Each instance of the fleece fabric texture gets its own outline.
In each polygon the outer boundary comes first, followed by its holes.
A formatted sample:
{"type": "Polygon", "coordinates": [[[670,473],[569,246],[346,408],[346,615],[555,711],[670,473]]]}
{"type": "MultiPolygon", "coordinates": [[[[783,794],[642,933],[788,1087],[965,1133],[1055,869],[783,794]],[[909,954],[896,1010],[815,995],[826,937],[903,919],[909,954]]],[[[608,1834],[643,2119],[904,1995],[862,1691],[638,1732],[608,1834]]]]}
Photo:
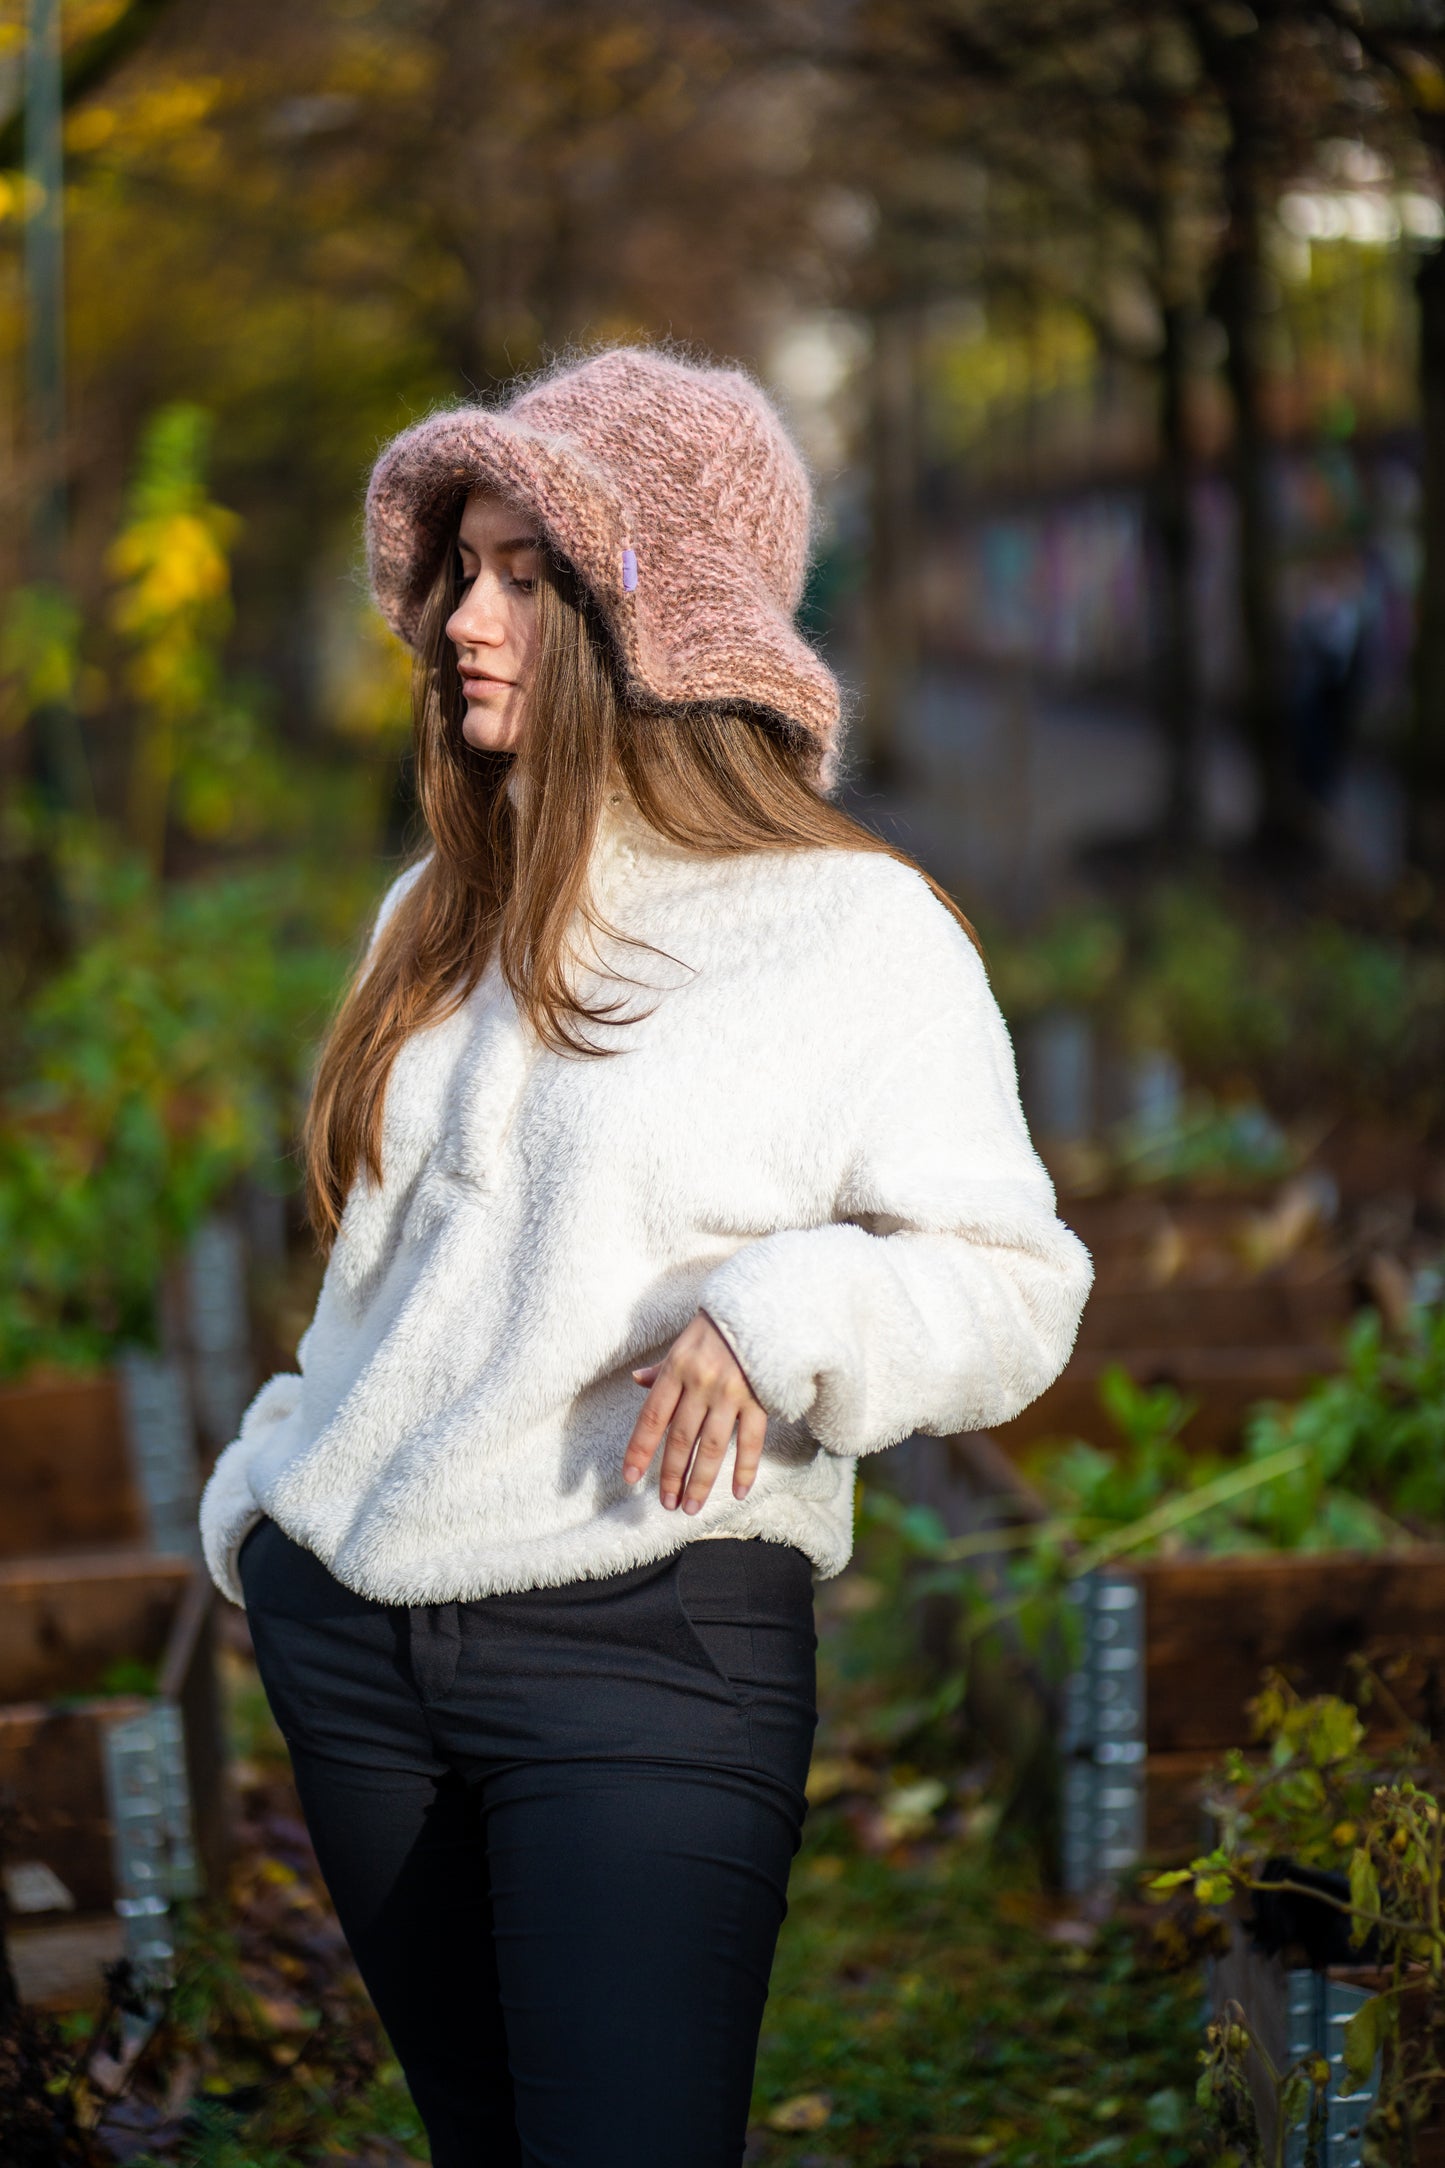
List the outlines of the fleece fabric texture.
{"type": "Polygon", "coordinates": [[[584,991],[602,995],[606,968],[628,973],[624,1014],[591,1031],[605,1058],[557,1055],[540,1046],[493,968],[458,1012],[406,1042],[388,1083],[381,1183],[356,1183],[297,1364],[262,1387],[204,1489],[200,1520],[209,1569],[223,1593],[240,1604],[236,1551],[263,1512],[357,1593],[409,1607],[601,1577],[659,1559],[698,1537],[753,1537],[798,1545],[826,1578],[850,1558],[855,1460],[918,1431],[943,1435],[1007,1421],[1045,1388],[1067,1362],[1092,1274],[1088,1252],[1056,1216],[1054,1194],[1021,1115],[1010,1042],[975,949],[914,871],[880,854],[801,850],[705,859],[675,849],[615,800],[595,849],[592,893],[609,925],[646,947],[599,935],[580,975],[584,991]],[[697,1516],[662,1507],[655,1464],[635,1489],[622,1480],[621,1459],[643,1397],[630,1371],[660,1357],[700,1306],[725,1334],[770,1418],[760,1473],[746,1500],[733,1499],[729,1459],[697,1516]]]}

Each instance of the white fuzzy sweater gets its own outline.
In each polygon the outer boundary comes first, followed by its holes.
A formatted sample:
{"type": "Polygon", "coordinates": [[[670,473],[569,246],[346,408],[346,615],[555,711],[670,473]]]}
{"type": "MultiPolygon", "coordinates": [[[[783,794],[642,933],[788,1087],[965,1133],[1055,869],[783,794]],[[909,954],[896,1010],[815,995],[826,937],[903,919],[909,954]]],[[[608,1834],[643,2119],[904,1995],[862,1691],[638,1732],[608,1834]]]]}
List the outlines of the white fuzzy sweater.
{"type": "Polygon", "coordinates": [[[809,850],[704,860],[673,848],[616,802],[596,848],[593,892],[609,921],[661,953],[610,946],[605,957],[633,975],[632,1021],[602,1028],[608,1058],[558,1056],[540,1047],[493,969],[458,1012],[405,1044],[387,1088],[381,1184],[354,1187],[295,1373],[266,1383],[204,1489],[200,1526],[216,1584],[237,1603],[236,1551],[264,1510],[353,1589],[390,1604],[428,1604],[605,1575],[662,1557],[697,1537],[748,1536],[797,1544],[827,1577],[849,1560],[855,1459],[919,1431],[946,1434],[1005,1421],[1047,1387],[1068,1358],[1092,1273],[1087,1251],[1056,1217],[1051,1182],[1027,1139],[1007,1034],[974,948],[914,872],[885,856],[809,850]],[[745,1501],[732,1498],[729,1462],[699,1515],[663,1509],[654,1466],[635,1489],[622,1481],[621,1458],[643,1396],[630,1371],[659,1356],[701,1305],[728,1338],[770,1420],[759,1477],[745,1501]]]}

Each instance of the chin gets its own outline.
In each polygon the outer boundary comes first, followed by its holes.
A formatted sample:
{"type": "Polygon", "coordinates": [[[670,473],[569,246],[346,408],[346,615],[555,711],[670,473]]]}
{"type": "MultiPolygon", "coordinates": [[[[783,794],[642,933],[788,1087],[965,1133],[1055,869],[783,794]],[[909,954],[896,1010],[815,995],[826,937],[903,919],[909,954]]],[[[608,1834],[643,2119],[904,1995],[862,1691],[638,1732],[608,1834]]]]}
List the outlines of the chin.
{"type": "Polygon", "coordinates": [[[496,752],[512,751],[515,745],[517,733],[514,723],[505,716],[474,712],[469,710],[464,717],[461,728],[463,739],[475,749],[496,752]]]}

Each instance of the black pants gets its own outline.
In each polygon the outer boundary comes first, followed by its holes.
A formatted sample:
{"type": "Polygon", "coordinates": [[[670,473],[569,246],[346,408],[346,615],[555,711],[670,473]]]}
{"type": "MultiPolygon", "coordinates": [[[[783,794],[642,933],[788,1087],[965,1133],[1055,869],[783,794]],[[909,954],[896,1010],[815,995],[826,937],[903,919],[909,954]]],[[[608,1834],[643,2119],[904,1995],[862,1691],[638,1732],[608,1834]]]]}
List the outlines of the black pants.
{"type": "Polygon", "coordinates": [[[434,2168],[735,2168],[743,2152],[757,2042],[792,1856],[799,1842],[815,1709],[811,1562],[796,1548],[757,1541],[697,1539],[665,1562],[563,1587],[411,1609],[380,1605],[350,1591],[269,1519],[242,1546],[240,1570],[262,1682],[290,1750],[304,1813],[336,1912],[431,2139],[434,2168]]]}

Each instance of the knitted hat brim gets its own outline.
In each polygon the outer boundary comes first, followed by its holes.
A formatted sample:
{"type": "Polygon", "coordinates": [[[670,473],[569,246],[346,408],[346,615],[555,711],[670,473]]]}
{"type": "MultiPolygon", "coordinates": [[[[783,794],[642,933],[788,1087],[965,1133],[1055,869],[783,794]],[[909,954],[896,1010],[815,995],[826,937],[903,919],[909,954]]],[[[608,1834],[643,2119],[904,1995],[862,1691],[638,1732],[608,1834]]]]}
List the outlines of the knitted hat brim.
{"type": "Polygon", "coordinates": [[[436,414],[400,434],[385,450],[373,471],[366,499],[367,559],[373,592],[384,617],[407,646],[415,648],[425,601],[448,548],[455,542],[461,509],[469,492],[486,487],[533,514],[553,549],[565,556],[604,606],[609,573],[616,603],[622,599],[623,512],[606,477],[580,457],[575,448],[498,414],[471,409],[436,414]]]}
{"type": "Polygon", "coordinates": [[[634,550],[636,587],[624,584],[624,551],[634,548],[628,513],[611,480],[565,439],[537,430],[505,414],[469,408],[444,411],[415,424],[389,444],[373,470],[366,501],[367,565],[373,592],[384,618],[407,646],[416,649],[423,608],[471,490],[485,487],[531,513],[552,550],[568,561],[595,598],[615,643],[627,694],[647,706],[738,703],[797,725],[818,743],[822,784],[830,783],[840,706],[836,680],[764,584],[752,558],[695,543],[665,568],[649,564],[645,550],[634,550]],[[666,606],[653,607],[665,578],[666,606]]]}

